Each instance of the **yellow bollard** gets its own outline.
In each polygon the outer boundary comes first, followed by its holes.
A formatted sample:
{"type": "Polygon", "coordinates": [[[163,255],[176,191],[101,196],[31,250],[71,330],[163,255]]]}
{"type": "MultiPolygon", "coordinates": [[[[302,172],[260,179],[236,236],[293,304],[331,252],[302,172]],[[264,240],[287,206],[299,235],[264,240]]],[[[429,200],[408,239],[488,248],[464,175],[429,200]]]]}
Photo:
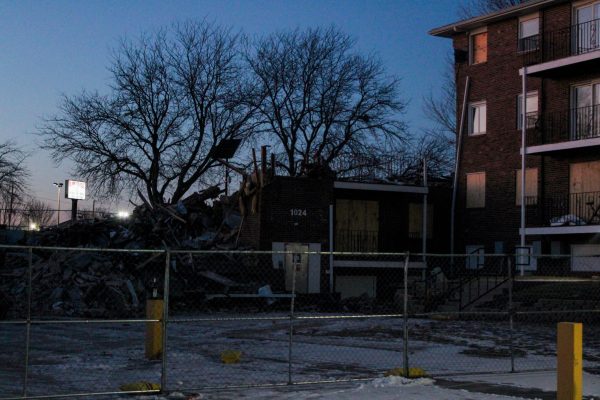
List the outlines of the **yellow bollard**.
{"type": "MultiPolygon", "coordinates": [[[[147,358],[153,360],[162,358],[162,326],[161,322],[148,322],[146,325],[146,331],[145,354],[147,358]]],[[[163,299],[148,299],[146,303],[146,319],[157,319],[162,320],[163,314],[163,299]]]]}
{"type": "Polygon", "coordinates": [[[582,323],[574,323],[562,322],[558,324],[557,345],[557,400],[582,400],[582,395],[582,323]]]}

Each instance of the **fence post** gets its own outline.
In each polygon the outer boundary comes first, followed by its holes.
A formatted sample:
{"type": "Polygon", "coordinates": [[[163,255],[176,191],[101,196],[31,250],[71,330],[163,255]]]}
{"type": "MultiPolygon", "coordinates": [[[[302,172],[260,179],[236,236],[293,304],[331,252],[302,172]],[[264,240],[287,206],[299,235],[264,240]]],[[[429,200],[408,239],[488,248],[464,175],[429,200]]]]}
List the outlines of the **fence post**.
{"type": "Polygon", "coordinates": [[[405,253],[404,271],[404,288],[403,311],[404,326],[403,335],[403,362],[404,376],[408,378],[410,377],[409,362],[408,347],[408,272],[409,256],[409,252],[405,253]]]}
{"type": "Polygon", "coordinates": [[[513,287],[513,272],[512,267],[511,256],[507,254],[508,277],[509,281],[508,292],[508,303],[509,325],[509,346],[511,366],[511,373],[515,372],[514,344],[513,338],[515,333],[513,333],[514,327],[513,314],[514,314],[512,297],[513,287]]]}
{"type": "Polygon", "coordinates": [[[582,400],[582,333],[583,325],[579,323],[560,322],[557,326],[557,400],[582,400]]]}
{"type": "Polygon", "coordinates": [[[29,357],[30,346],[31,326],[31,315],[32,293],[32,247],[29,247],[28,252],[28,268],[27,301],[27,314],[25,346],[25,361],[24,372],[23,393],[23,397],[27,397],[28,387],[28,379],[29,357]]]}
{"type": "Polygon", "coordinates": [[[168,321],[169,299],[170,255],[170,250],[166,248],[165,257],[164,286],[163,293],[163,300],[162,331],[162,359],[161,382],[161,392],[165,393],[167,389],[167,329],[168,321]]]}
{"type": "MultiPolygon", "coordinates": [[[[292,358],[293,336],[293,326],[294,314],[296,281],[296,256],[302,257],[301,253],[292,253],[290,266],[292,269],[292,295],[290,305],[289,328],[288,358],[288,385],[292,385],[292,358]]],[[[299,261],[301,262],[301,258],[299,261]]]]}

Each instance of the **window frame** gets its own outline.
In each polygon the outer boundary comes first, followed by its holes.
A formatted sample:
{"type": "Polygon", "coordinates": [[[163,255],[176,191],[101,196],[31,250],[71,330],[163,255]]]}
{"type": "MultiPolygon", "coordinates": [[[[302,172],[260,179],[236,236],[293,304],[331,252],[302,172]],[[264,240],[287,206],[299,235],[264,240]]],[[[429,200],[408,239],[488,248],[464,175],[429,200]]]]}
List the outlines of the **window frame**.
{"type": "MultiPolygon", "coordinates": [[[[534,96],[536,97],[536,108],[534,112],[528,112],[526,108],[525,112],[526,115],[535,113],[536,121],[539,116],[539,111],[540,107],[538,90],[534,90],[526,93],[526,106],[527,108],[527,99],[528,99],[534,96]]],[[[522,100],[522,93],[517,94],[517,129],[520,130],[522,129],[522,118],[521,114],[522,100]]],[[[536,124],[534,122],[531,126],[528,119],[526,129],[535,128],[536,124]]]]}
{"type": "Polygon", "coordinates": [[[488,31],[486,26],[469,32],[469,65],[476,65],[485,64],[488,60],[488,39],[487,35],[488,31]],[[484,33],[486,34],[486,56],[484,61],[474,62],[474,37],[484,33]]]}
{"type": "MultiPolygon", "coordinates": [[[[525,194],[526,200],[525,206],[535,206],[538,204],[539,196],[539,169],[536,167],[531,167],[529,168],[525,168],[526,180],[525,194]],[[527,192],[527,186],[530,181],[528,178],[528,173],[534,173],[535,170],[535,196],[529,196],[527,192]],[[527,197],[535,197],[535,200],[530,202],[527,201],[527,197]]],[[[515,205],[519,207],[521,206],[521,193],[519,193],[519,188],[521,184],[521,169],[515,169],[515,205]]]]}
{"type": "MultiPolygon", "coordinates": [[[[423,239],[423,202],[409,202],[408,207],[408,235],[410,239],[423,239]],[[413,213],[418,215],[418,221],[410,218],[413,213]],[[418,225],[413,228],[413,220],[418,225]]],[[[434,221],[435,216],[434,209],[434,205],[431,203],[427,203],[427,239],[433,239],[435,226],[434,221]]]]}
{"type": "Polygon", "coordinates": [[[529,14],[530,15],[523,16],[518,19],[518,24],[517,51],[520,53],[526,53],[539,50],[540,42],[539,38],[540,36],[541,21],[539,13],[529,14]],[[537,33],[533,35],[527,36],[522,36],[523,33],[522,28],[522,24],[533,20],[538,20],[537,27],[537,33]],[[522,45],[522,40],[534,37],[534,36],[538,36],[538,40],[536,43],[535,47],[524,49],[522,45]]]}
{"type": "Polygon", "coordinates": [[[486,196],[487,176],[486,171],[477,171],[479,172],[466,173],[466,191],[465,208],[470,209],[481,209],[486,207],[486,196]],[[481,197],[483,199],[481,204],[477,203],[478,204],[469,204],[469,176],[473,176],[476,175],[483,175],[483,186],[482,188],[483,192],[481,197]]]}
{"type": "MultiPolygon", "coordinates": [[[[487,103],[486,99],[481,101],[471,102],[468,103],[468,136],[474,136],[485,135],[487,132],[487,103]],[[485,128],[483,131],[479,131],[475,132],[474,129],[473,116],[474,118],[474,109],[481,107],[485,107],[485,118],[484,120],[485,128]]],[[[481,122],[479,125],[481,126],[481,122]]]]}

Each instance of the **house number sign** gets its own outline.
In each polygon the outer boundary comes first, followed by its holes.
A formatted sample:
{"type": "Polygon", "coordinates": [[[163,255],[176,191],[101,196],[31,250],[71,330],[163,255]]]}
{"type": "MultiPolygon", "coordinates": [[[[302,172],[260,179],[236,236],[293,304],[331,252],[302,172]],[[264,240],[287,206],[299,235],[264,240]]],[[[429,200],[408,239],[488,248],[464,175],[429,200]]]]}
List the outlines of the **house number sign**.
{"type": "Polygon", "coordinates": [[[290,215],[293,217],[306,217],[307,215],[307,210],[305,209],[294,208],[290,209],[290,215]]]}

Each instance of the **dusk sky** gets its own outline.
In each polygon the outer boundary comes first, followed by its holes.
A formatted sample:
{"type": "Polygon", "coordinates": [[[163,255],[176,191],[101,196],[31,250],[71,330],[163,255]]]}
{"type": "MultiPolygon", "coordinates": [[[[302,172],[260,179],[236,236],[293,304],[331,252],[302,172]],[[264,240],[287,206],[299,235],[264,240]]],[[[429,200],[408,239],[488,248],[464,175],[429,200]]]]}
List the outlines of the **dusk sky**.
{"type": "MultiPolygon", "coordinates": [[[[143,32],[188,19],[207,19],[254,36],[285,29],[335,25],[356,38],[359,50],[365,53],[374,52],[383,60],[388,72],[402,78],[401,88],[404,99],[410,101],[405,118],[413,135],[429,124],[422,111],[422,97],[441,83],[445,57],[451,46],[450,41],[426,35],[429,29],[457,20],[458,0],[336,1],[59,1],[0,1],[0,141],[12,139],[33,153],[28,164],[31,171],[30,190],[33,195],[55,207],[56,192],[52,182],[71,178],[69,164],[56,168],[45,152],[37,149],[35,132],[43,117],[55,113],[61,94],[78,94],[82,89],[104,91],[109,81],[108,67],[110,51],[121,37],[134,37],[143,32]]],[[[92,207],[84,202],[80,207],[92,207]]]]}

